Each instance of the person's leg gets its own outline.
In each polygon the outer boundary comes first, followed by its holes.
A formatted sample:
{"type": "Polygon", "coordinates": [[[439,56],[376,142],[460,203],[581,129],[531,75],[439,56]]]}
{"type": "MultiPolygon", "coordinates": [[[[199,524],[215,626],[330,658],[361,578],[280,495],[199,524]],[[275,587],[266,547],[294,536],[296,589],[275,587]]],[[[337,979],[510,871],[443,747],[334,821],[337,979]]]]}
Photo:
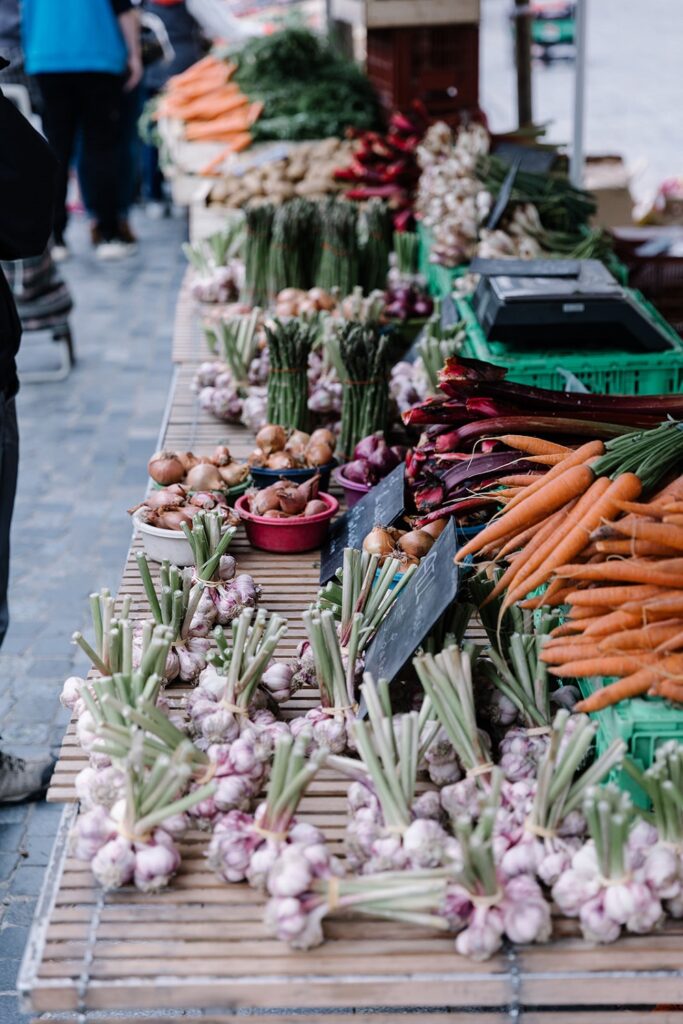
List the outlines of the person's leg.
{"type": "Polygon", "coordinates": [[[107,241],[117,237],[119,188],[119,144],[121,129],[121,111],[122,77],[101,73],[83,73],[78,75],[81,95],[80,116],[82,131],[82,163],[83,173],[88,183],[89,202],[102,237],[107,241]]]}
{"type": "MultiPolygon", "coordinates": [[[[9,623],[8,593],[10,544],[10,528],[16,491],[19,448],[15,398],[7,399],[0,391],[0,648],[4,639],[9,623]]],[[[56,761],[49,751],[31,758],[17,758],[0,749],[0,804],[17,802],[39,796],[46,790],[56,761]]]]}
{"type": "Polygon", "coordinates": [[[8,592],[10,545],[10,528],[16,491],[18,467],[18,434],[15,399],[6,399],[0,391],[0,645],[1,647],[9,624],[8,592]]]}
{"type": "Polygon", "coordinates": [[[139,195],[141,170],[140,169],[140,141],[138,131],[138,122],[142,109],[143,98],[142,87],[139,83],[132,91],[123,93],[121,139],[119,152],[120,156],[119,178],[120,182],[119,207],[119,219],[127,220],[131,209],[139,195]]]}
{"type": "Polygon", "coordinates": [[[42,74],[37,77],[42,103],[42,116],[44,132],[59,161],[59,168],[57,173],[54,224],[55,243],[63,245],[67,219],[66,200],[71,160],[73,156],[78,119],[77,110],[78,102],[72,74],[42,74]]]}

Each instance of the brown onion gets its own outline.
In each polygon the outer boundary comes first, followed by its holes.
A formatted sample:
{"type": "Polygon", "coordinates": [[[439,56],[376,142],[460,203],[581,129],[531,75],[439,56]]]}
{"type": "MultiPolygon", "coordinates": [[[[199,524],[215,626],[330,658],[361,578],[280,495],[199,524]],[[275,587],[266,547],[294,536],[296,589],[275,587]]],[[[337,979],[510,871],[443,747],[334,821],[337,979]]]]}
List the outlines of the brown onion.
{"type": "Polygon", "coordinates": [[[306,459],[309,466],[323,466],[329,464],[333,457],[333,451],[330,446],[322,442],[311,442],[306,448],[306,459]]]}
{"type": "Polygon", "coordinates": [[[166,485],[178,483],[184,478],[186,470],[181,460],[175,452],[162,450],[153,454],[148,463],[148,472],[152,479],[159,484],[166,485]]]}
{"type": "Polygon", "coordinates": [[[277,451],[270,454],[266,462],[267,468],[277,470],[284,470],[294,468],[294,460],[289,453],[282,451],[277,451]]]}
{"type": "Polygon", "coordinates": [[[276,488],[276,484],[261,490],[255,490],[248,493],[250,511],[256,515],[263,515],[268,511],[280,508],[280,490],[276,488]]]}
{"type": "Polygon", "coordinates": [[[216,467],[210,463],[200,463],[188,472],[186,482],[189,489],[204,491],[219,490],[223,488],[224,482],[216,467]]]}
{"type": "Polygon", "coordinates": [[[223,495],[204,491],[196,491],[188,500],[189,504],[208,510],[214,509],[227,506],[227,501],[223,495]]]}
{"type": "Polygon", "coordinates": [[[337,440],[335,434],[330,430],[326,428],[318,428],[311,434],[310,443],[322,443],[326,444],[334,451],[336,447],[337,440]]]}
{"type": "Polygon", "coordinates": [[[306,504],[304,511],[304,515],[306,517],[320,514],[328,511],[328,507],[325,502],[320,499],[313,499],[306,504]]]}
{"type": "Polygon", "coordinates": [[[404,534],[398,541],[398,548],[412,559],[420,559],[426,555],[434,544],[434,539],[430,534],[418,529],[404,534]]]}
{"type": "Polygon", "coordinates": [[[142,504],[151,509],[179,507],[183,505],[185,501],[185,493],[179,494],[169,488],[163,488],[151,491],[142,504]]]}
{"type": "Polygon", "coordinates": [[[286,431],[283,427],[276,425],[267,425],[260,429],[256,437],[256,445],[263,450],[266,456],[284,449],[287,439],[286,431]]]}
{"type": "Polygon", "coordinates": [[[366,552],[384,557],[391,555],[394,547],[393,539],[386,529],[376,525],[365,538],[362,547],[366,552]]]}
{"type": "Polygon", "coordinates": [[[193,468],[200,460],[192,452],[188,451],[189,452],[180,452],[176,454],[178,458],[184,466],[186,472],[193,468]]]}
{"type": "Polygon", "coordinates": [[[289,518],[288,514],[279,509],[270,509],[263,514],[263,518],[269,518],[278,519],[289,518]]]}
{"type": "Polygon", "coordinates": [[[237,486],[245,480],[249,474],[249,466],[244,463],[233,462],[228,465],[218,467],[218,471],[225,484],[229,487],[237,486]]]}
{"type": "Polygon", "coordinates": [[[304,511],[307,503],[305,498],[296,486],[289,490],[281,492],[279,499],[280,509],[288,515],[297,515],[304,511]]]}
{"type": "Polygon", "coordinates": [[[180,531],[182,522],[191,525],[194,516],[198,510],[195,508],[178,508],[174,509],[163,509],[152,512],[148,520],[149,524],[161,529],[180,531]]]}
{"type": "Polygon", "coordinates": [[[247,459],[248,466],[253,467],[261,467],[265,466],[266,460],[266,456],[262,449],[258,448],[251,452],[247,459]]]}
{"type": "Polygon", "coordinates": [[[210,459],[211,462],[218,467],[225,466],[231,463],[232,457],[229,448],[224,445],[218,445],[211,454],[210,459]]]}
{"type": "Polygon", "coordinates": [[[298,485],[298,491],[302,494],[305,499],[305,503],[317,497],[319,492],[320,478],[320,474],[316,474],[298,485]]]}
{"type": "Polygon", "coordinates": [[[445,519],[438,519],[421,527],[420,530],[430,535],[435,540],[440,536],[447,524],[448,520],[444,518],[445,519]]]}

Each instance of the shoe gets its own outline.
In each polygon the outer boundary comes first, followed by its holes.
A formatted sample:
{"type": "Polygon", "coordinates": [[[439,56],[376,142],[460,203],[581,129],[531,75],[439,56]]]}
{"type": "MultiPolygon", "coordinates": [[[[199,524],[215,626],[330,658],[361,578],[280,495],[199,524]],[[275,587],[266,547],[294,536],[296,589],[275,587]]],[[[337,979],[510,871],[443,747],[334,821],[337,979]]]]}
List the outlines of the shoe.
{"type": "Polygon", "coordinates": [[[120,219],[118,225],[118,231],[117,238],[129,245],[137,247],[138,240],[133,232],[128,219],[120,219]]]}
{"type": "Polygon", "coordinates": [[[62,263],[69,259],[70,255],[70,252],[67,246],[62,242],[55,242],[52,247],[51,252],[52,259],[56,263],[62,263]]]}
{"type": "Polygon", "coordinates": [[[0,804],[20,802],[26,800],[38,798],[46,791],[57,760],[51,755],[45,755],[38,757],[25,759],[6,754],[0,751],[0,804]]]}
{"type": "Polygon", "coordinates": [[[149,201],[145,207],[145,213],[148,218],[152,220],[159,220],[168,217],[170,213],[168,205],[162,201],[149,201]]]}
{"type": "Polygon", "coordinates": [[[95,255],[98,260],[111,262],[124,259],[134,254],[137,250],[137,243],[130,243],[118,238],[113,238],[109,240],[104,240],[95,246],[95,255]]]}

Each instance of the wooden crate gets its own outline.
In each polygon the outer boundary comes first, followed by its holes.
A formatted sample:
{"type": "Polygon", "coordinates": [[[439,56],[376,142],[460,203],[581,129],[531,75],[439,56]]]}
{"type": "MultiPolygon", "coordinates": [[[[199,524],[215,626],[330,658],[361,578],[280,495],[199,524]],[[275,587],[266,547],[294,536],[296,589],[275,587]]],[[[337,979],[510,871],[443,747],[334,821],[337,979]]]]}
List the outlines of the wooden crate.
{"type": "Polygon", "coordinates": [[[475,24],[479,22],[480,14],[480,0],[330,0],[330,17],[334,20],[364,27],[368,29],[408,27],[425,24],[475,24]]]}

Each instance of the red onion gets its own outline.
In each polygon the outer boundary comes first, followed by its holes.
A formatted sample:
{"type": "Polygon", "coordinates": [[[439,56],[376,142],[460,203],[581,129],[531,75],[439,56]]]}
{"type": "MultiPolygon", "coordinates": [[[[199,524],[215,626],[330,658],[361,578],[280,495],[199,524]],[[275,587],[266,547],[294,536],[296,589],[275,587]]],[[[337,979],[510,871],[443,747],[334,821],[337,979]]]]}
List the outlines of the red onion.
{"type": "Polygon", "coordinates": [[[371,483],[371,475],[367,459],[357,458],[343,466],[343,474],[344,478],[351,482],[366,485],[371,483]]]}
{"type": "Polygon", "coordinates": [[[368,436],[359,441],[354,450],[353,455],[354,459],[368,459],[377,449],[381,444],[385,443],[383,433],[379,431],[368,436]]]}
{"type": "Polygon", "coordinates": [[[367,459],[371,471],[376,478],[381,479],[388,475],[395,468],[399,465],[400,460],[394,452],[382,441],[375,451],[367,459]]]}

